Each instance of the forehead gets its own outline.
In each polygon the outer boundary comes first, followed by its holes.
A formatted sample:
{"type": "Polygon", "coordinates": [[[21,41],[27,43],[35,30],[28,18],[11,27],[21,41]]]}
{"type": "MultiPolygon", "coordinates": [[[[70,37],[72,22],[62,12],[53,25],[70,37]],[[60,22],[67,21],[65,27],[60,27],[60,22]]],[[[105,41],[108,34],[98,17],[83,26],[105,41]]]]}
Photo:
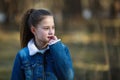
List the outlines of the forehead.
{"type": "Polygon", "coordinates": [[[43,20],[42,19],[39,23],[39,25],[51,24],[54,24],[54,21],[53,16],[45,16],[44,15],[43,20]]]}

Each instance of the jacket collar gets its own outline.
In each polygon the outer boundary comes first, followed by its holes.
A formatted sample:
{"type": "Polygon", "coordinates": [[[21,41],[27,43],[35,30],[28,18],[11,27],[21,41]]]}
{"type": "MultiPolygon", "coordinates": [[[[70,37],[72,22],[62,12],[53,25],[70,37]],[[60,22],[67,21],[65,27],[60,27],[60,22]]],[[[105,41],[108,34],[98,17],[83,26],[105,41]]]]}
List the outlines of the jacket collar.
{"type": "Polygon", "coordinates": [[[48,51],[49,47],[49,45],[47,48],[40,50],[37,48],[34,42],[34,39],[32,39],[28,42],[28,46],[27,44],[28,48],[30,57],[31,56],[35,55],[38,51],[39,52],[42,54],[44,54],[47,49],[48,51]]]}

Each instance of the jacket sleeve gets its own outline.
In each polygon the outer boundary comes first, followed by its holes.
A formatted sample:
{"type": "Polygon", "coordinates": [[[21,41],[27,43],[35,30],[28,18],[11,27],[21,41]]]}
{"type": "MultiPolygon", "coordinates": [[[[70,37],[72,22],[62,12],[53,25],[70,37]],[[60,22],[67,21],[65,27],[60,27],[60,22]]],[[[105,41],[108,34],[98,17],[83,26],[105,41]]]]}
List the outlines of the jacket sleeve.
{"type": "Polygon", "coordinates": [[[21,61],[19,53],[16,55],[16,56],[13,67],[11,78],[11,80],[24,80],[24,76],[23,69],[21,69],[21,61]]]}
{"type": "Polygon", "coordinates": [[[52,53],[54,62],[54,66],[55,72],[58,78],[58,80],[73,80],[74,76],[74,73],[72,65],[72,61],[70,55],[70,53],[67,47],[60,41],[52,45],[50,45],[50,52],[52,53]]]}

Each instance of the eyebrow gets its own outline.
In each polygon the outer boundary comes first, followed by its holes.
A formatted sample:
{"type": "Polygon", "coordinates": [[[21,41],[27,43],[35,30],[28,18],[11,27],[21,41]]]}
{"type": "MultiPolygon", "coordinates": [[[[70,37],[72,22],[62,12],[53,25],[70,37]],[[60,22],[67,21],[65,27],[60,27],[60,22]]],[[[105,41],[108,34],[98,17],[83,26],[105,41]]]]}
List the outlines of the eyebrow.
{"type": "MultiPolygon", "coordinates": [[[[49,26],[42,26],[45,27],[51,27],[49,26]]],[[[56,26],[51,26],[54,27],[56,26]]]]}

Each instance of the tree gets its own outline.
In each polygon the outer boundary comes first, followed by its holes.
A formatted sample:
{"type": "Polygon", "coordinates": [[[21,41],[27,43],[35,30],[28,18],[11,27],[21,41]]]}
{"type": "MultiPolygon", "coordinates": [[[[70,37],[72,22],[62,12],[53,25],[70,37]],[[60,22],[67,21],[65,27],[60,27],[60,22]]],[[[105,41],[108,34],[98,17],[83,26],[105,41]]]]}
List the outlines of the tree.
{"type": "Polygon", "coordinates": [[[5,26],[6,27],[7,27],[8,29],[13,28],[11,29],[16,28],[16,25],[17,27],[20,22],[21,16],[24,11],[32,5],[33,1],[34,0],[29,1],[31,0],[1,0],[0,5],[1,12],[5,14],[6,18],[5,17],[5,21],[3,27],[5,26]]]}

